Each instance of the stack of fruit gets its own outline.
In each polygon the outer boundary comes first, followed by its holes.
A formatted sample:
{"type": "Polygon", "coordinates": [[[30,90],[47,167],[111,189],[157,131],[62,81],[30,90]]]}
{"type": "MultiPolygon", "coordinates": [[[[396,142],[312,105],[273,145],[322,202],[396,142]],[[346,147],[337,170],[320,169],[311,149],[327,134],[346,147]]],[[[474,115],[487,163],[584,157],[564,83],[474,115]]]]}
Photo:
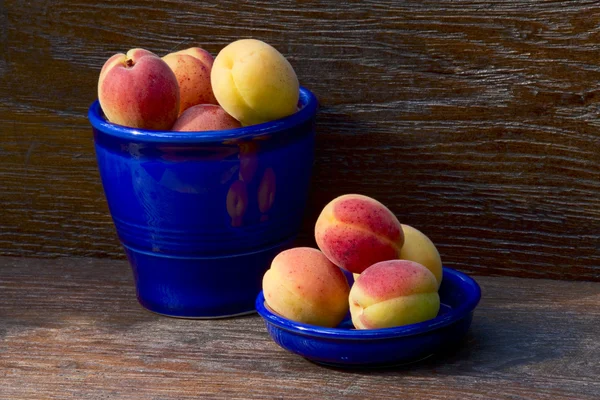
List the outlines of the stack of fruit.
{"type": "Polygon", "coordinates": [[[285,117],[296,112],[299,96],[299,83],[294,69],[284,56],[271,46],[261,41],[253,39],[242,39],[228,45],[220,51],[216,58],[202,48],[194,47],[168,54],[161,58],[151,51],[137,48],[130,50],[125,54],[116,54],[106,61],[100,73],[98,85],[98,96],[101,107],[108,121],[132,128],[156,130],[189,131],[201,131],[230,129],[263,123],[285,117]]]}
{"type": "Polygon", "coordinates": [[[306,247],[291,248],[277,255],[263,278],[263,289],[266,305],[274,312],[294,321],[326,327],[336,327],[350,311],[353,325],[358,329],[372,329],[399,326],[425,321],[436,317],[440,307],[439,288],[442,278],[442,264],[438,250],[428,237],[413,227],[401,224],[393,213],[377,200],[362,195],[353,194],[337,197],[322,210],[315,227],[315,239],[320,250],[306,247]],[[351,289],[342,269],[354,274],[355,281],[351,289]]]}

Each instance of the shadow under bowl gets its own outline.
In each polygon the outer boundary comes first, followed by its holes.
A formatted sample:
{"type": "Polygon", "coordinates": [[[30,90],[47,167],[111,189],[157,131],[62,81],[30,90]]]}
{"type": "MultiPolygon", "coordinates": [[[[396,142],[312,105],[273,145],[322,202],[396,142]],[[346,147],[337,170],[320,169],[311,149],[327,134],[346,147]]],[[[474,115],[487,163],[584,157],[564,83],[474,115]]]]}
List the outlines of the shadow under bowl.
{"type": "Polygon", "coordinates": [[[433,355],[441,350],[445,350],[458,345],[465,336],[471,324],[474,311],[480,300],[481,290],[476,281],[464,273],[444,267],[442,284],[439,289],[441,305],[438,315],[433,319],[419,323],[389,328],[365,330],[355,330],[348,316],[337,328],[326,328],[292,321],[273,312],[266,306],[262,290],[258,295],[255,306],[260,316],[264,319],[269,336],[282,348],[316,363],[337,367],[382,367],[402,365],[419,361],[433,355]]]}

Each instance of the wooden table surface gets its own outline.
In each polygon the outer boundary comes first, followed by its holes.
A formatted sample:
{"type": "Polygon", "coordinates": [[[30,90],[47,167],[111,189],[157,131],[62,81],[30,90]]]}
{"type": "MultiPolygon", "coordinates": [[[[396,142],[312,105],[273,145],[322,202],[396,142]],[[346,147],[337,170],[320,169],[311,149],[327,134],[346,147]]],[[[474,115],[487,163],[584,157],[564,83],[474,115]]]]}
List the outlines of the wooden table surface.
{"type": "Polygon", "coordinates": [[[600,283],[500,277],[474,277],[482,287],[482,298],[466,341],[462,346],[414,365],[391,369],[346,371],[319,366],[279,348],[269,337],[259,315],[210,321],[173,319],[148,312],[137,303],[130,271],[126,261],[68,258],[52,260],[0,257],[0,399],[241,399],[492,399],[600,399],[600,327],[600,283]]]}

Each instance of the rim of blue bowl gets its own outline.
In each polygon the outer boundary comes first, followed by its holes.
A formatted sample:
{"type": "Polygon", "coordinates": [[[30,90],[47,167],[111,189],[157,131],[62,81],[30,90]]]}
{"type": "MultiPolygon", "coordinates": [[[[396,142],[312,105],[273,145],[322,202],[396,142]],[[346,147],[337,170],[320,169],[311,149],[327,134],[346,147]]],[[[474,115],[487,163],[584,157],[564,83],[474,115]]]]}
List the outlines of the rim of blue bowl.
{"type": "Polygon", "coordinates": [[[93,127],[109,135],[128,140],[147,142],[192,143],[221,143],[228,140],[249,140],[256,137],[269,134],[299,125],[315,116],[318,105],[318,101],[315,95],[308,89],[301,86],[299,92],[299,100],[298,104],[300,108],[296,113],[280,119],[268,122],[234,129],[224,130],[178,132],[173,131],[138,129],[112,123],[104,118],[100,105],[99,100],[95,100],[88,109],[88,119],[93,127]]]}
{"type": "Polygon", "coordinates": [[[422,334],[433,331],[452,324],[462,319],[475,309],[481,299],[481,289],[475,280],[466,274],[450,268],[443,267],[444,280],[451,275],[451,279],[457,279],[461,282],[460,286],[466,294],[466,299],[461,305],[440,316],[430,320],[414,324],[388,328],[364,330],[358,330],[322,327],[293,321],[278,315],[269,310],[265,305],[264,295],[262,290],[257,297],[255,305],[257,312],[265,321],[282,329],[306,336],[330,339],[372,340],[377,339],[388,339],[422,334]]]}

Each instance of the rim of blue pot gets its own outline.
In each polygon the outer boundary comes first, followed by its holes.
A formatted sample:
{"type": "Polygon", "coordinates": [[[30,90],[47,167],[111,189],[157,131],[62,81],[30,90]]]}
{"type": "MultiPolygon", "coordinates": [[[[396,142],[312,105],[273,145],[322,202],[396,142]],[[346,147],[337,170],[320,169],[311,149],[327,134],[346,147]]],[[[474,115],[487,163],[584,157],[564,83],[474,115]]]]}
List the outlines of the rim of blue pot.
{"type": "Polygon", "coordinates": [[[230,140],[250,140],[256,137],[266,135],[297,126],[305,122],[315,116],[318,105],[317,97],[309,90],[301,86],[299,92],[299,110],[291,115],[277,120],[235,129],[224,130],[179,132],[163,130],[152,130],[133,128],[111,123],[105,119],[98,99],[89,106],[88,119],[93,127],[109,135],[123,139],[147,142],[192,143],[220,143],[230,140]]]}
{"type": "Polygon", "coordinates": [[[265,305],[264,295],[262,290],[257,297],[255,305],[257,311],[266,322],[282,329],[306,336],[342,340],[362,340],[389,339],[424,334],[452,324],[464,318],[475,309],[481,299],[481,289],[475,280],[469,276],[456,270],[443,267],[444,279],[449,276],[460,281],[460,286],[466,297],[464,302],[458,307],[452,309],[443,315],[427,321],[398,327],[364,330],[357,330],[321,327],[289,320],[270,311],[265,305]]]}

